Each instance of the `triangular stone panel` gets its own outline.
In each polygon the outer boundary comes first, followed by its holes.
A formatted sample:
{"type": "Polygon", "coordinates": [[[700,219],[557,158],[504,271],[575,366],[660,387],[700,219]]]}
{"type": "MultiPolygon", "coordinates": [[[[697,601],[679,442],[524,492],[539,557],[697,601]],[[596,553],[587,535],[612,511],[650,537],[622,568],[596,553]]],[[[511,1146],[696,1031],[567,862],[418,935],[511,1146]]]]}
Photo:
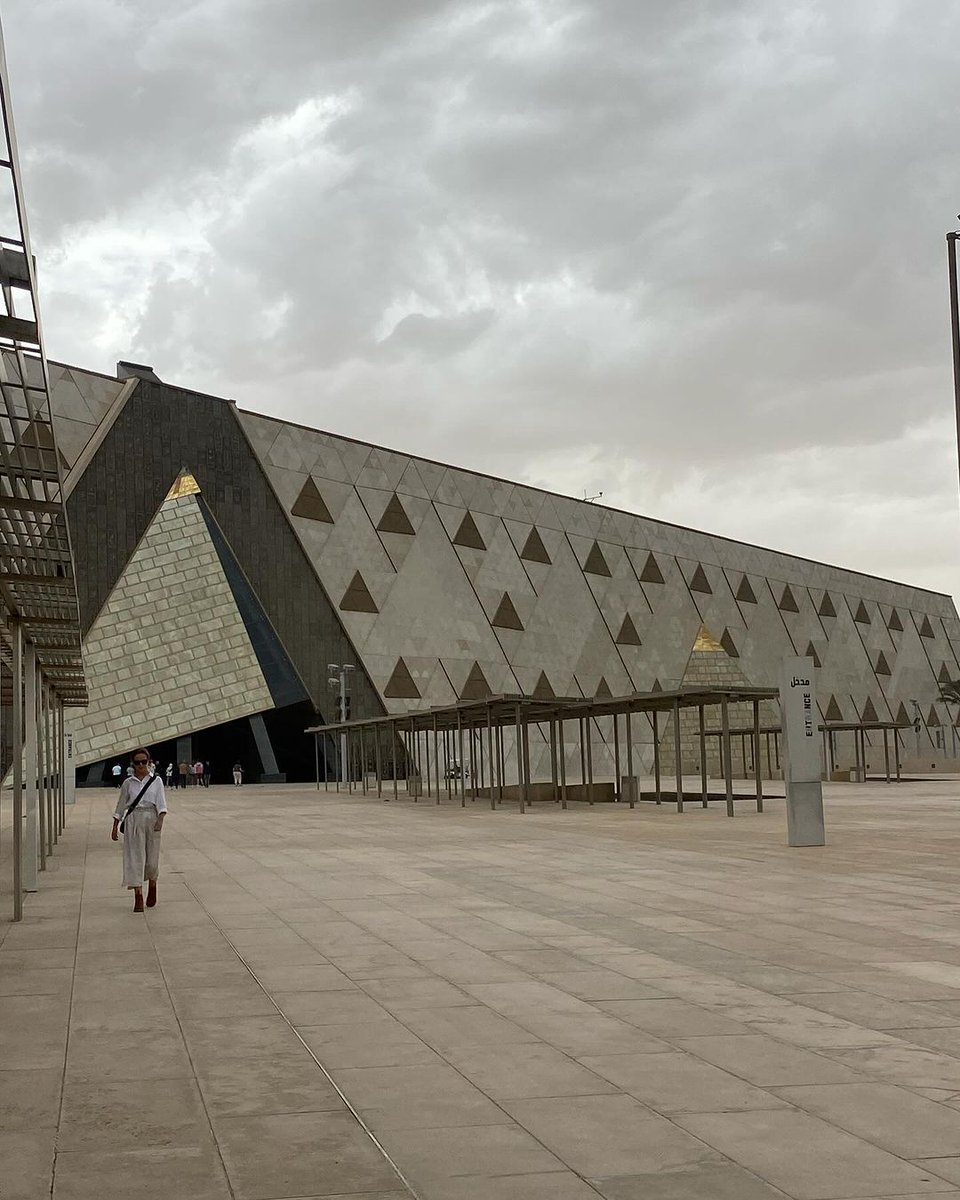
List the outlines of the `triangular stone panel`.
{"type": "Polygon", "coordinates": [[[485,551],[487,548],[471,513],[468,511],[463,518],[456,534],[453,539],[453,544],[459,546],[485,551]]]}
{"type": "Polygon", "coordinates": [[[387,698],[396,699],[421,699],[421,694],[406,665],[403,658],[399,658],[392,674],[384,689],[383,695],[387,698]]]}
{"type": "Polygon", "coordinates": [[[842,712],[835,698],[831,695],[825,714],[825,720],[829,722],[842,722],[844,719],[842,712]]]}
{"type": "Polygon", "coordinates": [[[478,662],[475,661],[470,671],[460,695],[461,700],[471,701],[484,699],[492,694],[489,684],[478,662]]]}
{"type": "Polygon", "coordinates": [[[836,618],[837,614],[836,610],[829,592],[825,591],[818,609],[819,616],[823,617],[836,618]]]}
{"type": "Polygon", "coordinates": [[[504,592],[496,612],[490,624],[500,628],[524,631],[524,626],[508,593],[504,592]]]}
{"type": "Polygon", "coordinates": [[[604,556],[598,542],[595,539],[583,567],[583,572],[605,577],[611,577],[611,572],[604,556]]]}
{"type": "Polygon", "coordinates": [[[880,651],[875,666],[875,673],[878,675],[890,676],[892,673],[884,652],[880,651]]]}
{"type": "Polygon", "coordinates": [[[877,722],[879,719],[874,705],[871,698],[868,697],[861,713],[861,719],[864,723],[877,722]]]}
{"type": "Polygon", "coordinates": [[[611,690],[605,678],[606,677],[601,677],[595,692],[595,698],[600,699],[611,698],[612,694],[611,690]]]}
{"type": "Polygon", "coordinates": [[[941,665],[941,667],[937,677],[939,683],[947,683],[951,682],[951,675],[946,662],[941,665]]]}
{"type": "Polygon", "coordinates": [[[941,722],[934,706],[931,705],[926,723],[928,727],[934,728],[938,728],[941,726],[941,722]]]}
{"type": "Polygon", "coordinates": [[[757,604],[757,598],[748,577],[743,575],[735,593],[735,598],[742,603],[757,604]]]}
{"type": "Polygon", "coordinates": [[[901,702],[898,707],[895,719],[898,724],[907,725],[912,724],[903,702],[901,702]]]}
{"type": "Polygon", "coordinates": [[[799,613],[799,606],[792,590],[789,585],[785,585],[778,602],[778,608],[784,612],[799,613]]]}
{"type": "Polygon", "coordinates": [[[628,612],[624,617],[619,631],[614,641],[620,645],[642,646],[642,641],[631,616],[628,612]]]}
{"type": "Polygon", "coordinates": [[[308,476],[291,510],[292,516],[333,524],[333,518],[312,476],[308,476]]]}
{"type": "Polygon", "coordinates": [[[341,611],[372,613],[377,613],[379,610],[362,577],[361,573],[356,571],[341,600],[339,606],[341,611]]]}
{"type": "Polygon", "coordinates": [[[387,505],[381,518],[376,527],[378,531],[395,534],[414,535],[415,531],[403,506],[397,494],[394,493],[387,505]]]}
{"type": "Polygon", "coordinates": [[[655,678],[651,687],[651,693],[659,693],[663,691],[663,688],[659,680],[655,678]]]}
{"type": "Polygon", "coordinates": [[[539,533],[536,527],[533,527],[527,537],[519,558],[532,562],[536,562],[552,566],[552,561],[539,533]]]}
{"type": "Polygon", "coordinates": [[[556,698],[556,694],[545,672],[541,671],[539,677],[532,694],[534,698],[547,700],[556,698]]]}
{"type": "Polygon", "coordinates": [[[710,584],[702,565],[698,564],[689,584],[690,590],[706,594],[712,594],[713,590],[710,584]]]}
{"type": "Polygon", "coordinates": [[[924,615],[919,630],[920,637],[931,639],[936,637],[928,616],[924,615]]]}
{"type": "Polygon", "coordinates": [[[720,640],[720,644],[726,652],[729,657],[734,658],[739,658],[739,652],[728,628],[725,628],[720,640]]]}
{"type": "Polygon", "coordinates": [[[894,608],[887,623],[887,628],[892,631],[903,632],[904,627],[903,626],[902,621],[896,608],[894,608]]]}
{"type": "Polygon", "coordinates": [[[871,618],[862,599],[859,603],[854,616],[854,621],[863,624],[871,624],[871,618]]]}
{"type": "Polygon", "coordinates": [[[649,552],[645,563],[639,577],[642,583],[660,584],[664,584],[665,580],[656,558],[652,552],[649,552]]]}
{"type": "Polygon", "coordinates": [[[820,669],[822,665],[820,658],[812,642],[809,642],[805,653],[805,657],[809,657],[813,660],[815,668],[820,669]]]}

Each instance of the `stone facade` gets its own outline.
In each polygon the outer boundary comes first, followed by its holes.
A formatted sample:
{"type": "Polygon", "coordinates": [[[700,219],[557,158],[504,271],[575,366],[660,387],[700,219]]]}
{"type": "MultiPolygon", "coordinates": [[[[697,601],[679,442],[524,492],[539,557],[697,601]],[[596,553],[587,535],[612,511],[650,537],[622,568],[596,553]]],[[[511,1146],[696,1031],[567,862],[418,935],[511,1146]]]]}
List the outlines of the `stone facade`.
{"type": "Polygon", "coordinates": [[[78,765],[95,762],[142,744],[150,744],[271,708],[271,696],[194,494],[164,501],[86,638],[84,656],[91,704],[78,712],[74,722],[78,765]]]}
{"type": "MultiPolygon", "coordinates": [[[[775,685],[785,654],[814,657],[822,718],[911,721],[919,704],[930,750],[955,716],[939,700],[940,682],[960,677],[960,625],[951,597],[645,518],[234,408],[232,404],[143,379],[124,397],[114,388],[108,431],[83,458],[71,497],[82,611],[88,624],[97,614],[179,466],[190,468],[317,712],[331,717],[326,662],[355,662],[354,715],[401,712],[500,692],[579,697],[673,688],[717,674],[758,685],[775,685]],[[707,665],[695,644],[704,628],[716,646],[707,665]],[[145,427],[153,430],[149,451],[135,458],[145,427]]],[[[95,420],[109,392],[102,379],[71,368],[67,374],[95,420]]],[[[77,399],[66,385],[54,389],[55,421],[76,420],[77,399]]],[[[600,722],[594,733],[597,776],[610,771],[609,733],[600,722]]],[[[649,768],[653,741],[646,721],[634,735],[641,764],[649,768]]],[[[535,774],[549,757],[546,741],[534,734],[530,750],[535,774]]],[[[576,769],[580,750],[571,746],[571,769],[576,769]]]]}

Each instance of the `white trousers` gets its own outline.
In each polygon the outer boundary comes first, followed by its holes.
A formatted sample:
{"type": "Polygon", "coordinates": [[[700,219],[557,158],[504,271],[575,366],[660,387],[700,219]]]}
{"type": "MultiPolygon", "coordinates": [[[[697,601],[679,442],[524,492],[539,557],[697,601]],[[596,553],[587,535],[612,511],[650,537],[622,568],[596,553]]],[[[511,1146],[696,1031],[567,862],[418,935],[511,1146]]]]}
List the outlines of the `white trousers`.
{"type": "Polygon", "coordinates": [[[156,808],[150,806],[139,806],[126,818],[123,834],[123,886],[127,888],[140,888],[145,880],[156,880],[158,876],[161,839],[161,834],[153,831],[157,817],[156,808]]]}

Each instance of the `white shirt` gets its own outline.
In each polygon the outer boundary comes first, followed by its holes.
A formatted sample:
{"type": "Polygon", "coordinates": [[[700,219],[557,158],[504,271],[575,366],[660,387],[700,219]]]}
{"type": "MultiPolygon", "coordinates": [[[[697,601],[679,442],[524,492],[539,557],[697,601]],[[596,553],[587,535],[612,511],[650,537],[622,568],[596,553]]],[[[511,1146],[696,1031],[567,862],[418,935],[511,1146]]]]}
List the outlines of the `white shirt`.
{"type": "Polygon", "coordinates": [[[116,818],[122,818],[127,809],[149,778],[152,782],[137,808],[154,807],[158,814],[168,812],[163,783],[158,775],[151,775],[140,781],[134,776],[126,778],[120,788],[115,813],[116,818]]]}

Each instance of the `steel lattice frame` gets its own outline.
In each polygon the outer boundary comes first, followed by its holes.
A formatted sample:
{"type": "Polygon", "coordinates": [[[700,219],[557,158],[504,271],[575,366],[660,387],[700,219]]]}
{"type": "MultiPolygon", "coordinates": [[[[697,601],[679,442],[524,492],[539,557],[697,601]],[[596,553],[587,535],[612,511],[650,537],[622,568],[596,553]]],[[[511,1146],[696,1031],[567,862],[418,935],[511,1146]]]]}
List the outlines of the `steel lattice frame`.
{"type": "Polygon", "coordinates": [[[79,607],[62,484],[62,472],[52,422],[48,368],[43,343],[34,260],[32,255],[12,111],[3,36],[0,30],[0,107],[3,141],[0,147],[0,200],[8,227],[0,233],[0,510],[0,615],[3,621],[0,657],[9,666],[12,656],[11,624],[18,620],[24,639],[36,645],[38,666],[64,706],[84,705],[87,701],[81,650],[79,607]]]}

